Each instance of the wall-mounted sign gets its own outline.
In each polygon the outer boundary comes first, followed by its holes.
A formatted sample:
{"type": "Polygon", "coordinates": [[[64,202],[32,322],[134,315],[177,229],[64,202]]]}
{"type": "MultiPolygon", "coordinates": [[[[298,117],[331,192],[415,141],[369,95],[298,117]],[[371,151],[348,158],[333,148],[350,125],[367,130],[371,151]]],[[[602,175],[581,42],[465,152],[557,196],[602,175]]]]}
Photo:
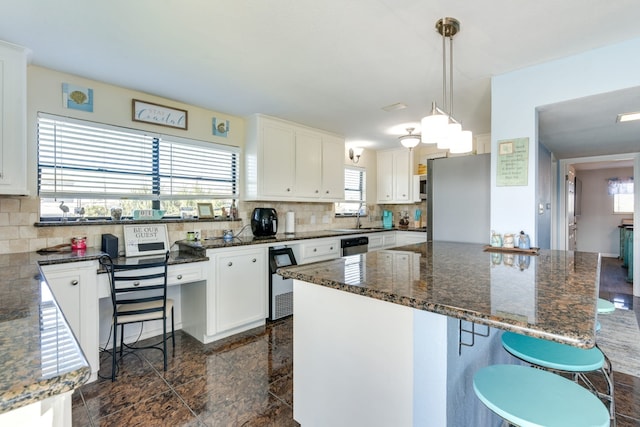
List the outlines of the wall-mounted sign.
{"type": "Polygon", "coordinates": [[[496,186],[528,186],[528,165],[529,143],[529,138],[515,138],[517,139],[502,140],[498,141],[497,171],[496,172],[496,186]]]}
{"type": "Polygon", "coordinates": [[[174,108],[139,100],[133,99],[132,102],[132,120],[142,122],[187,130],[188,120],[187,110],[185,110],[174,108]]]}
{"type": "Polygon", "coordinates": [[[169,246],[167,228],[166,224],[141,224],[137,225],[124,225],[125,253],[126,257],[149,255],[163,254],[169,251],[169,246]]]}

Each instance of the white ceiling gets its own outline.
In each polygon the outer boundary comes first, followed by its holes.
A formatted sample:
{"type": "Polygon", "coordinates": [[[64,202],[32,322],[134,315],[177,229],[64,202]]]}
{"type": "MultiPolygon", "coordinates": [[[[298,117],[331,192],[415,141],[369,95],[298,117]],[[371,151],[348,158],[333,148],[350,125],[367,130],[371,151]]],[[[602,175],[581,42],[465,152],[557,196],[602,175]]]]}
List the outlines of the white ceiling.
{"type": "MultiPolygon", "coordinates": [[[[636,0],[468,0],[251,0],[231,1],[209,0],[114,0],[98,2],[75,0],[0,0],[0,39],[31,48],[31,63],[238,116],[261,112],[345,135],[348,144],[377,148],[398,146],[397,136],[427,113],[432,100],[440,101],[442,91],[441,40],[433,25],[442,16],[453,16],[461,21],[461,31],[454,39],[454,115],[476,134],[490,132],[490,76],[639,37],[640,2],[636,0]],[[405,110],[385,112],[382,107],[399,102],[409,105],[405,110]]],[[[556,127],[540,134],[552,148],[556,137],[577,152],[575,144],[584,144],[591,130],[581,132],[579,119],[570,133],[559,118],[566,111],[580,111],[584,104],[552,106],[541,110],[541,123],[556,123],[556,127]]]]}

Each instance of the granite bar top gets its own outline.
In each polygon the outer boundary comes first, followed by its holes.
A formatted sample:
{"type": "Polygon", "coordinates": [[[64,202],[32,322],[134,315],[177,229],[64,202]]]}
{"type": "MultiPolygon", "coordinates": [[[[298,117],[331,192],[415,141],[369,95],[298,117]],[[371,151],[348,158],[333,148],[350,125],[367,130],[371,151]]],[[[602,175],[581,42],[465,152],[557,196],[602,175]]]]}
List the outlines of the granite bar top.
{"type": "Polygon", "coordinates": [[[485,252],[483,245],[445,242],[429,242],[345,257],[333,260],[298,266],[280,268],[277,274],[311,283],[489,326],[585,348],[594,347],[597,298],[599,286],[600,260],[598,253],[546,250],[540,250],[538,255],[528,255],[485,252]]]}
{"type": "MultiPolygon", "coordinates": [[[[41,279],[40,265],[45,265],[96,260],[105,254],[100,251],[92,248],[82,251],[71,251],[41,255],[34,253],[24,253],[0,255],[0,365],[0,414],[79,387],[90,378],[90,367],[46,282],[41,279]],[[64,353],[57,350],[65,345],[70,349],[64,353]]],[[[171,252],[170,264],[205,261],[209,258],[177,252],[171,252]]]]}

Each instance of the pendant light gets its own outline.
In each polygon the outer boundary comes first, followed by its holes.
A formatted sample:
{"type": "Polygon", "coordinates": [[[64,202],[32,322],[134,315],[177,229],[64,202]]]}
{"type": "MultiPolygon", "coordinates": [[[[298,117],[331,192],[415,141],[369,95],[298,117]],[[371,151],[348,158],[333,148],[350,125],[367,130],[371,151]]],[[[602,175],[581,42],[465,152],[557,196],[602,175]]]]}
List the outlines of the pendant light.
{"type": "Polygon", "coordinates": [[[401,143],[404,147],[411,149],[415,147],[420,143],[421,139],[421,135],[411,133],[416,129],[412,127],[406,129],[409,134],[398,137],[401,143]]]}
{"type": "Polygon", "coordinates": [[[454,18],[448,17],[436,21],[436,29],[442,37],[443,83],[442,101],[444,110],[440,109],[434,100],[430,114],[423,118],[421,122],[421,138],[423,143],[436,143],[439,149],[448,149],[453,153],[464,153],[472,150],[472,135],[470,131],[463,131],[461,123],[453,117],[453,36],[460,31],[460,22],[454,18]],[[449,41],[449,92],[447,97],[447,56],[446,41],[447,37],[449,41]]]}

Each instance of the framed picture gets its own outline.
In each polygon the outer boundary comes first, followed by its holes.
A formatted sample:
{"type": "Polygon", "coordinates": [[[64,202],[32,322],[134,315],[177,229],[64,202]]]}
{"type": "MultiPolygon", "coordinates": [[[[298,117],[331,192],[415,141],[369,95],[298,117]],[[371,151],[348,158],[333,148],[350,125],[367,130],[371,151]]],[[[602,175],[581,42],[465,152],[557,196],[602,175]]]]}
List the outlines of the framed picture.
{"type": "Polygon", "coordinates": [[[89,112],[93,112],[93,89],[76,85],[65,83],[62,84],[63,106],[66,108],[89,112]]]}
{"type": "Polygon", "coordinates": [[[213,207],[212,203],[199,203],[197,204],[198,212],[198,217],[201,218],[214,218],[214,214],[213,207]]]}
{"type": "Polygon", "coordinates": [[[132,120],[136,121],[149,123],[157,125],[187,130],[188,122],[188,112],[185,110],[164,106],[149,102],[133,99],[132,102],[132,120]]]}

